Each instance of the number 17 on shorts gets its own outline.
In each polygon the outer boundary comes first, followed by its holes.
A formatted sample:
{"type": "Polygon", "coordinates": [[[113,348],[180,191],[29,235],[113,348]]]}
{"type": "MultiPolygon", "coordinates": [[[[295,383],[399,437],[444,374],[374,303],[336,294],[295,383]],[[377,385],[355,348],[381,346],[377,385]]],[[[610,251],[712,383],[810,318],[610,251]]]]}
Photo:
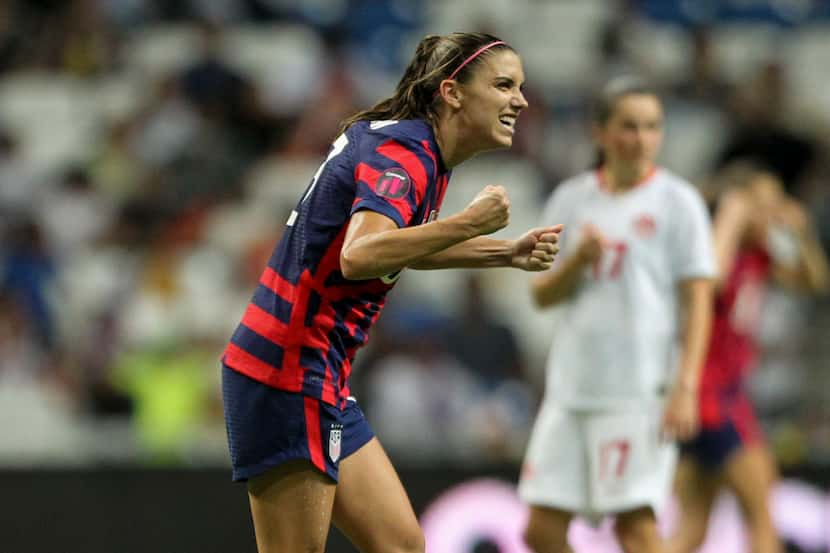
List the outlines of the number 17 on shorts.
{"type": "Polygon", "coordinates": [[[658,508],[667,492],[676,457],[671,444],[660,444],[654,416],[646,413],[610,413],[591,416],[586,421],[591,503],[595,510],[604,512],[629,509],[647,505],[658,508]]]}

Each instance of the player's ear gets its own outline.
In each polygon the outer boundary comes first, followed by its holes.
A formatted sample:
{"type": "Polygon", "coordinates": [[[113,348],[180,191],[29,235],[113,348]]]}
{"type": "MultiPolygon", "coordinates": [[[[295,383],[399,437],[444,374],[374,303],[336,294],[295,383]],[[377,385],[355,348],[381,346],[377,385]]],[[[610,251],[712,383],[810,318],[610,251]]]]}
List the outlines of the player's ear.
{"type": "Polygon", "coordinates": [[[440,82],[438,92],[439,94],[449,106],[455,109],[460,109],[462,101],[463,95],[460,84],[456,80],[446,79],[440,82]]]}

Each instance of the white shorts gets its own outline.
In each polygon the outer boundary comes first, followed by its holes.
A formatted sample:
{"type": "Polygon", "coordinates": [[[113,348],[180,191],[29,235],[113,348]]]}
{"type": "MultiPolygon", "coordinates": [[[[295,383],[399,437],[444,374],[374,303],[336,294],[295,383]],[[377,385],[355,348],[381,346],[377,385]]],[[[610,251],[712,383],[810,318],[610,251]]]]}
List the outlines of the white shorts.
{"type": "Polygon", "coordinates": [[[659,431],[662,410],[657,408],[641,412],[571,411],[545,401],[535,423],[520,477],[519,494],[523,501],[532,505],[554,507],[596,520],[603,515],[627,511],[650,505],[655,513],[659,513],[668,497],[677,459],[677,449],[675,444],[661,440],[659,431]]]}

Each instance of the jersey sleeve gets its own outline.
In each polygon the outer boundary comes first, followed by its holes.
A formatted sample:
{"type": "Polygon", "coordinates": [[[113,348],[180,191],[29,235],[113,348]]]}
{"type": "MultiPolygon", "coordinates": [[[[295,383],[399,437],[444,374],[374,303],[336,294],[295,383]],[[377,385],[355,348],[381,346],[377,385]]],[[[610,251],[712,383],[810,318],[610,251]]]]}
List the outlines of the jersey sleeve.
{"type": "Polygon", "coordinates": [[[371,210],[382,214],[394,220],[399,227],[409,226],[421,203],[429,184],[430,177],[424,164],[419,156],[418,147],[401,140],[383,136],[370,136],[361,141],[355,161],[355,175],[356,191],[350,214],[363,210],[371,210]]]}
{"type": "Polygon", "coordinates": [[[689,185],[680,193],[680,203],[672,216],[675,222],[672,235],[672,243],[684,246],[673,248],[673,264],[675,275],[678,280],[689,278],[712,278],[716,276],[716,267],[710,218],[700,194],[689,185]]]}

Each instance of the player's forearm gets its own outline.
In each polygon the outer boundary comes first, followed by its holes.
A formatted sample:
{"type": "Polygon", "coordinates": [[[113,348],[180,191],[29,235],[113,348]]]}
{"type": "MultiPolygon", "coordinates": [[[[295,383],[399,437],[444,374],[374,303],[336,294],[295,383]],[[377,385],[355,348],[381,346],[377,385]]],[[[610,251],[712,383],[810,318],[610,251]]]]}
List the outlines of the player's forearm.
{"type": "Polygon", "coordinates": [[[475,236],[475,229],[461,217],[451,216],[446,219],[435,221],[422,225],[367,234],[355,240],[341,254],[341,269],[346,278],[352,280],[362,280],[384,276],[412,265],[421,259],[471,239],[475,236]]]}
{"type": "Polygon", "coordinates": [[[737,206],[733,203],[719,210],[713,223],[713,242],[717,266],[717,276],[715,284],[718,289],[725,284],[732,269],[742,236],[748,223],[745,211],[741,206],[737,206]]]}
{"type": "Polygon", "coordinates": [[[703,365],[707,352],[711,329],[713,309],[713,282],[707,279],[692,279],[681,284],[681,295],[684,306],[682,311],[685,315],[682,328],[681,349],[680,363],[676,385],[693,392],[697,392],[703,365]]]}
{"type": "Polygon", "coordinates": [[[472,268],[505,267],[510,266],[512,259],[510,241],[495,239],[483,236],[479,236],[454,245],[433,254],[422,257],[408,266],[412,268],[422,270],[453,268],[472,268]]]}
{"type": "Polygon", "coordinates": [[[581,256],[575,254],[563,259],[560,265],[552,270],[540,274],[533,279],[531,286],[531,292],[535,305],[540,308],[548,307],[556,304],[571,296],[575,291],[582,277],[585,263],[581,256]]]}
{"type": "Polygon", "coordinates": [[[830,287],[830,267],[828,267],[828,260],[823,248],[811,230],[808,233],[800,238],[799,242],[801,257],[800,271],[803,283],[808,291],[815,293],[826,293],[830,287]]]}
{"type": "Polygon", "coordinates": [[[813,235],[802,235],[797,237],[796,245],[798,249],[797,260],[792,264],[780,263],[775,263],[773,270],[774,278],[778,283],[791,290],[804,293],[826,293],[830,287],[830,270],[826,256],[822,247],[813,235]]]}

